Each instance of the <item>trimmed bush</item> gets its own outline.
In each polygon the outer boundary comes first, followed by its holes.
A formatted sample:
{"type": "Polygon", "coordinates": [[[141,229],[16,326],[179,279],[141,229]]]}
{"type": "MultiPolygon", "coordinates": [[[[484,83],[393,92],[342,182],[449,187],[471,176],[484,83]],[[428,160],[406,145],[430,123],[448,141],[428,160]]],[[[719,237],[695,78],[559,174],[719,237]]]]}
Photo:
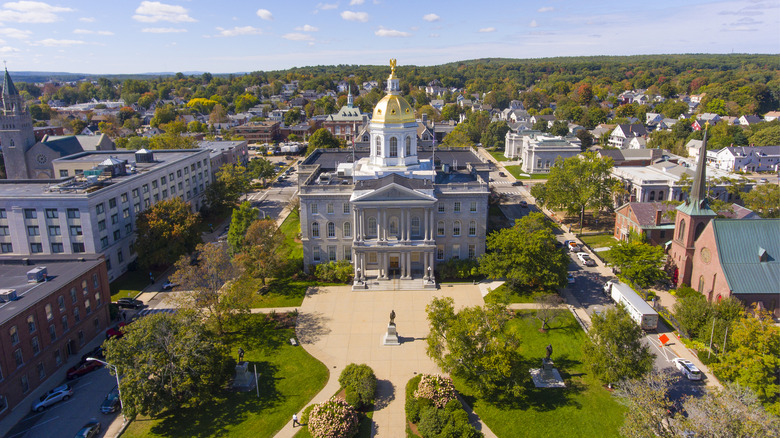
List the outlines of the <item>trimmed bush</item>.
{"type": "Polygon", "coordinates": [[[351,281],[353,273],[353,268],[350,262],[343,260],[338,261],[332,261],[326,264],[319,264],[315,266],[314,272],[317,279],[324,282],[335,283],[347,283],[351,281]]]}
{"type": "Polygon", "coordinates": [[[473,428],[468,420],[468,416],[457,399],[452,380],[448,377],[437,375],[427,375],[423,374],[415,377],[406,384],[406,399],[405,408],[407,420],[417,425],[418,430],[423,438],[434,438],[455,437],[476,438],[483,437],[482,433],[473,428]]]}
{"type": "Polygon", "coordinates": [[[370,405],[374,403],[377,384],[377,380],[373,371],[368,365],[362,364],[358,365],[353,363],[346,366],[340,375],[338,380],[341,387],[345,389],[347,403],[358,409],[364,406],[370,405]]]}
{"type": "Polygon", "coordinates": [[[328,401],[320,404],[314,405],[309,414],[307,421],[308,429],[311,435],[316,438],[352,438],[358,433],[359,427],[359,421],[358,414],[352,406],[345,401],[334,397],[328,401]]]}
{"type": "Polygon", "coordinates": [[[407,420],[412,423],[416,423],[419,421],[420,409],[420,403],[414,395],[419,385],[422,375],[417,375],[408,381],[406,388],[405,411],[407,420]]]}
{"type": "Polygon", "coordinates": [[[456,399],[455,389],[451,378],[439,375],[433,375],[423,374],[419,383],[418,388],[413,394],[418,399],[423,398],[431,400],[433,404],[437,408],[442,409],[452,400],[456,399]]]}

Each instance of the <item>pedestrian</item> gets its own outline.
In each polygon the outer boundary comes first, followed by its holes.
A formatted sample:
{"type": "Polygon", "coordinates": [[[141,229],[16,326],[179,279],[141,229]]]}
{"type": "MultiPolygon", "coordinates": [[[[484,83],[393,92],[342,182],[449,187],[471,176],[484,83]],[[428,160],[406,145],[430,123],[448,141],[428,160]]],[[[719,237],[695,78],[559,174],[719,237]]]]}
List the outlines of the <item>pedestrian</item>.
{"type": "Polygon", "coordinates": [[[126,320],[126,312],[124,311],[122,311],[122,318],[125,322],[126,320]]]}
{"type": "Polygon", "coordinates": [[[301,425],[298,420],[297,414],[293,414],[292,418],[293,426],[294,428],[297,424],[297,426],[301,426],[301,425]]]}

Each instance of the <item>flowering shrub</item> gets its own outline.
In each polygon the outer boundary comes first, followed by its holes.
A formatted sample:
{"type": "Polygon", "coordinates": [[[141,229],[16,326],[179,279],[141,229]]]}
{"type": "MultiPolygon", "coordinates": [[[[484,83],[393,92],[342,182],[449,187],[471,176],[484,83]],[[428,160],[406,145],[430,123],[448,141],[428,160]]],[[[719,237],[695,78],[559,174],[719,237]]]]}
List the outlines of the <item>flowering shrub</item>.
{"type": "Polygon", "coordinates": [[[445,407],[449,401],[456,398],[454,386],[451,378],[439,375],[434,375],[422,374],[417,391],[413,394],[417,398],[425,398],[431,400],[436,407],[441,409],[445,407]]]}
{"type": "Polygon", "coordinates": [[[357,434],[358,430],[359,421],[357,413],[353,407],[345,401],[334,397],[328,401],[314,406],[309,415],[308,425],[309,431],[314,438],[352,438],[357,434]]]}

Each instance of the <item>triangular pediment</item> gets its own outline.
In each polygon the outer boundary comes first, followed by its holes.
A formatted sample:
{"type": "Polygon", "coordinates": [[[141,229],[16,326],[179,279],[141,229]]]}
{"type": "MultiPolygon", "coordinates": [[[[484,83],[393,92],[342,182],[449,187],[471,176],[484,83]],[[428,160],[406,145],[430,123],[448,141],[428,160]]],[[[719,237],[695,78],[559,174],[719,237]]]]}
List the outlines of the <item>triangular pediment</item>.
{"type": "Polygon", "coordinates": [[[391,183],[383,187],[376,189],[363,192],[365,193],[355,192],[350,202],[402,202],[417,201],[434,202],[436,199],[432,196],[426,194],[394,183],[391,183]]]}

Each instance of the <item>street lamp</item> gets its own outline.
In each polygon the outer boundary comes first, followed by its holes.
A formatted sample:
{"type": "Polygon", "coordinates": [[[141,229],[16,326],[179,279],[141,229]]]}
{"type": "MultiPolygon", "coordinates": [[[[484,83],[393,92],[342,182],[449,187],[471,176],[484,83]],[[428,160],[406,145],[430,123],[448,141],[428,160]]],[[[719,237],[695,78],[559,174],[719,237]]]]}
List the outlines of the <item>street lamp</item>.
{"type": "Polygon", "coordinates": [[[121,396],[120,380],[119,379],[118,368],[114,365],[99,359],[91,357],[87,357],[85,361],[96,361],[113,368],[115,372],[115,374],[120,405],[120,411],[122,411],[122,415],[124,416],[123,408],[123,404],[121,396]]]}

